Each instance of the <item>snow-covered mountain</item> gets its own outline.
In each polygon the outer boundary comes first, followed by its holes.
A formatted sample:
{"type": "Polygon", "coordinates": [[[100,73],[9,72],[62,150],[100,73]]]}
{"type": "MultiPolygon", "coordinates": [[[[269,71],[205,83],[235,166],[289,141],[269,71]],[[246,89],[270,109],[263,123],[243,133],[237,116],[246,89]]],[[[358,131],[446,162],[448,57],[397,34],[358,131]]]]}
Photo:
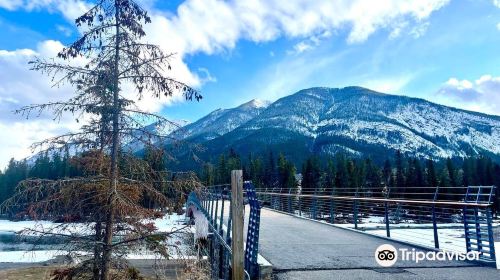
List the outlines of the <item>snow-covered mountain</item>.
{"type": "Polygon", "coordinates": [[[256,99],[254,99],[237,107],[229,109],[218,109],[210,113],[197,121],[187,125],[175,132],[175,138],[180,139],[190,138],[191,140],[202,141],[212,140],[229,132],[244,124],[248,121],[258,116],[269,104],[269,102],[256,99]]]}
{"type": "Polygon", "coordinates": [[[384,94],[360,87],[347,87],[345,88],[310,88],[282,98],[267,106],[256,101],[252,101],[232,109],[215,111],[200,120],[185,127],[185,138],[201,143],[206,147],[207,155],[220,153],[232,148],[243,154],[264,152],[271,150],[283,152],[296,161],[311,153],[334,154],[340,150],[356,155],[364,155],[384,158],[393,155],[396,149],[410,155],[441,158],[481,153],[500,156],[500,117],[462,110],[440,105],[416,98],[384,94]]]}

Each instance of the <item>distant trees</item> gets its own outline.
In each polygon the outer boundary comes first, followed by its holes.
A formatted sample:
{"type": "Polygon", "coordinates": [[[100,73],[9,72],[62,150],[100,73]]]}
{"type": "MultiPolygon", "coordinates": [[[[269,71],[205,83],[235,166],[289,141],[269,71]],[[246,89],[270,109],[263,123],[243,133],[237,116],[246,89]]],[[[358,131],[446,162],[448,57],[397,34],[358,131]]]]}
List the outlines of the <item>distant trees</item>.
{"type": "Polygon", "coordinates": [[[278,184],[282,191],[282,192],[287,193],[291,191],[294,192],[297,186],[296,175],[296,169],[292,162],[288,161],[283,154],[280,153],[278,159],[277,167],[278,173],[278,184]]]}
{"type": "MultiPolygon", "coordinates": [[[[343,195],[355,195],[356,188],[365,195],[384,197],[386,191],[389,197],[402,197],[420,199],[431,199],[436,187],[442,188],[439,191],[441,199],[450,198],[455,194],[463,192],[463,188],[469,185],[500,185],[500,165],[489,158],[482,156],[461,159],[438,161],[401,156],[400,163],[396,164],[397,158],[385,160],[382,165],[378,165],[370,159],[351,158],[343,154],[321,159],[313,156],[304,162],[301,172],[297,172],[295,164],[287,159],[285,155],[279,154],[276,162],[273,153],[268,153],[264,155],[249,155],[243,159],[236,153],[230,150],[225,154],[220,155],[215,163],[205,162],[199,172],[200,177],[205,185],[226,184],[230,182],[230,170],[243,168],[245,180],[252,180],[257,187],[269,187],[274,186],[284,192],[296,188],[299,183],[306,193],[313,193],[343,195]],[[297,183],[297,173],[302,174],[302,180],[297,183]],[[398,189],[397,182],[399,177],[400,185],[398,189]],[[399,189],[404,189],[402,194],[399,189]]],[[[30,165],[23,161],[18,162],[11,160],[8,166],[0,175],[0,202],[11,196],[17,183],[22,180],[31,177],[50,179],[75,176],[80,176],[81,172],[71,162],[67,155],[60,156],[57,154],[52,157],[44,154],[30,165]]],[[[151,163],[155,170],[164,170],[165,166],[164,159],[153,155],[146,149],[144,160],[151,163]]]]}
{"type": "Polygon", "coordinates": [[[320,184],[322,176],[321,172],[321,168],[319,163],[319,159],[316,157],[309,157],[303,165],[301,175],[302,173],[301,190],[302,194],[319,194],[321,190],[321,186],[320,184]]]}
{"type": "Polygon", "coordinates": [[[20,161],[19,162],[11,159],[7,167],[4,172],[0,172],[0,203],[7,199],[11,197],[14,193],[15,188],[19,182],[27,178],[29,174],[28,164],[27,166],[26,160],[20,161]]]}
{"type": "MultiPolygon", "coordinates": [[[[438,199],[459,200],[458,194],[463,194],[465,186],[474,185],[500,185],[500,165],[484,155],[462,159],[447,159],[439,161],[404,156],[399,150],[391,159],[387,159],[380,166],[368,158],[363,159],[350,157],[344,154],[338,154],[332,157],[324,157],[312,156],[303,163],[301,170],[302,179],[299,183],[291,179],[296,173],[295,165],[287,159],[285,155],[279,153],[277,163],[273,153],[248,156],[248,160],[239,162],[244,170],[245,178],[253,181],[256,186],[270,189],[274,187],[284,192],[294,185],[300,183],[303,194],[317,194],[350,196],[361,195],[375,197],[406,198],[411,199],[433,199],[437,187],[438,189],[438,199]]],[[[213,170],[218,170],[224,161],[213,164],[206,164],[213,170]]],[[[208,176],[205,167],[202,173],[203,178],[211,178],[214,176],[208,176]]],[[[224,170],[227,175],[230,169],[226,166],[224,170]]],[[[231,151],[232,157],[239,158],[231,151]]]]}

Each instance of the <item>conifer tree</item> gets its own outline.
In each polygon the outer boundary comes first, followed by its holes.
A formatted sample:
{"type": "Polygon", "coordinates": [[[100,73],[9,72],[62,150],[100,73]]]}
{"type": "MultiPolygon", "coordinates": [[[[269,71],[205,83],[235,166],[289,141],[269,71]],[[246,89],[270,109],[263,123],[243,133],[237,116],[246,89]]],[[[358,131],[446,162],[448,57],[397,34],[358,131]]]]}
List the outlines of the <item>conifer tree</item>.
{"type": "MultiPolygon", "coordinates": [[[[20,207],[33,218],[52,218],[62,216],[72,217],[78,215],[78,222],[96,225],[93,238],[72,236],[84,250],[93,248],[93,258],[58,273],[56,277],[79,278],[88,271],[93,271],[93,279],[111,280],[111,268],[119,268],[120,260],[131,245],[148,243],[146,247],[161,254],[167,253],[161,243],[165,236],[156,234],[153,226],[145,221],[162,215],[157,209],[149,209],[141,206],[144,194],[164,206],[169,203],[166,197],[154,187],[155,176],[150,175],[156,171],[143,161],[128,154],[123,145],[132,141],[138,141],[147,145],[163,141],[169,136],[143,129],[146,122],[154,122],[158,127],[176,125],[160,116],[142,110],[136,106],[135,101],[149,95],[154,97],[171,96],[177,92],[189,100],[202,98],[197,91],[169,76],[171,69],[169,62],[172,54],[166,53],[159,47],[144,41],[145,32],[142,25],[151,21],[148,13],[132,0],[99,0],[92,8],[74,21],[82,31],[82,36],[59,53],[57,59],[37,58],[31,62],[32,70],[39,71],[52,77],[56,87],[65,83],[74,87],[75,95],[66,101],[24,107],[17,111],[27,117],[49,109],[57,119],[67,112],[73,114],[77,121],[84,123],[79,131],[58,136],[35,144],[41,151],[58,150],[72,150],[86,155],[79,158],[79,163],[85,171],[84,177],[70,179],[50,180],[35,179],[23,181],[17,188],[16,194],[4,205],[20,207]],[[124,86],[135,92],[135,100],[125,96],[124,86]],[[116,234],[124,235],[120,242],[113,239],[116,234]],[[75,59],[84,60],[83,65],[73,63],[75,59]]],[[[121,269],[117,278],[129,277],[121,269]]]]}
{"type": "Polygon", "coordinates": [[[400,197],[404,197],[405,189],[405,179],[406,181],[405,175],[404,177],[405,172],[403,164],[403,155],[402,155],[400,150],[397,150],[396,153],[395,158],[396,172],[395,176],[396,184],[396,194],[400,197]]]}

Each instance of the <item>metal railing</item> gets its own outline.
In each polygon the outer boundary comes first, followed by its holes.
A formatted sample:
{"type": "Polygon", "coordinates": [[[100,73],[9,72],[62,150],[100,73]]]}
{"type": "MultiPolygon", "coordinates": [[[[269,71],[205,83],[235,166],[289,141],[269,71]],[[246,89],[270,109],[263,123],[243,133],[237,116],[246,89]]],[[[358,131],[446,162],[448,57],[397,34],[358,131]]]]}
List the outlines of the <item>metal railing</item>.
{"type": "Polygon", "coordinates": [[[297,189],[261,188],[256,191],[257,195],[263,206],[291,214],[338,225],[339,226],[367,232],[379,236],[387,237],[425,247],[466,253],[472,251],[481,252],[480,259],[487,261],[495,261],[492,209],[495,186],[479,187],[472,186],[467,188],[406,188],[404,193],[390,192],[385,190],[355,189],[343,189],[342,191],[333,189],[297,189]]]}
{"type": "MultiPolygon", "coordinates": [[[[231,279],[231,263],[232,251],[231,247],[232,239],[231,186],[229,184],[204,187],[199,191],[190,193],[188,198],[187,205],[195,207],[204,214],[208,221],[209,227],[209,240],[208,257],[210,258],[211,274],[211,279],[231,279]]],[[[244,182],[244,202],[249,205],[250,211],[248,218],[246,234],[245,255],[244,263],[246,279],[254,279],[258,278],[259,272],[259,266],[257,262],[259,238],[260,212],[261,207],[256,195],[254,187],[251,182],[244,182]]]]}

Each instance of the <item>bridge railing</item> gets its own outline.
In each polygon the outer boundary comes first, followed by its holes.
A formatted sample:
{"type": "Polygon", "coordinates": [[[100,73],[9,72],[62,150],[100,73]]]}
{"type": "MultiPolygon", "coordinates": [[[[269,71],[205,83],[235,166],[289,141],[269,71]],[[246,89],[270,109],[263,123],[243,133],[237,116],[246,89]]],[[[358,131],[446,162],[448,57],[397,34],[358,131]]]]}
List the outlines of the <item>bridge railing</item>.
{"type": "Polygon", "coordinates": [[[480,258],[487,261],[495,261],[494,239],[492,209],[495,186],[471,186],[467,188],[406,188],[405,193],[389,192],[385,190],[375,191],[376,190],[345,189],[341,191],[329,189],[296,189],[264,188],[257,189],[257,195],[263,206],[288,213],[345,227],[425,247],[466,253],[472,251],[481,252],[480,258]]]}
{"type": "MultiPolygon", "coordinates": [[[[196,192],[190,193],[187,203],[188,206],[195,207],[204,214],[208,221],[209,229],[208,255],[210,260],[212,279],[231,279],[231,260],[233,252],[231,246],[233,237],[232,228],[231,184],[224,184],[204,187],[196,192]]],[[[244,192],[244,203],[249,206],[250,211],[247,222],[246,229],[246,239],[244,257],[244,261],[245,275],[246,279],[255,279],[259,277],[259,266],[257,262],[259,238],[260,211],[261,207],[256,195],[254,187],[251,182],[244,182],[243,186],[244,192]]]]}

